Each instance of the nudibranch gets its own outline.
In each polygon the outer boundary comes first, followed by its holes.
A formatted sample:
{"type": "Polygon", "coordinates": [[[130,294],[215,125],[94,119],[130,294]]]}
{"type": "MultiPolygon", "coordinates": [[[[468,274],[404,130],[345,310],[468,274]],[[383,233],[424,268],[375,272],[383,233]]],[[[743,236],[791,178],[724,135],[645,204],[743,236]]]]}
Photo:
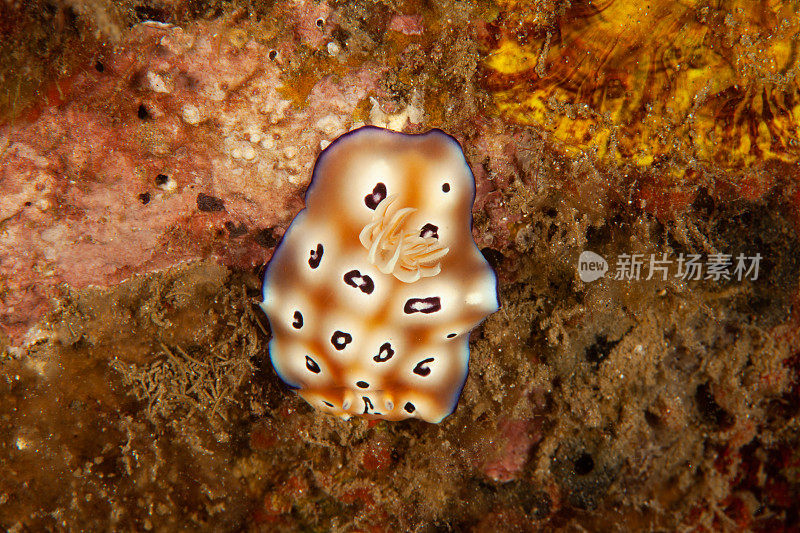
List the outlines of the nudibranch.
{"type": "Polygon", "coordinates": [[[262,306],[273,330],[269,348],[271,361],[279,376],[314,408],[346,418],[355,415],[393,420],[416,417],[436,424],[454,410],[468,373],[469,332],[498,307],[496,276],[474,242],[471,232],[475,182],[458,141],[438,129],[415,135],[365,126],[339,137],[319,155],[305,199],[306,207],[294,218],[268,265],[264,279],[262,306]]]}

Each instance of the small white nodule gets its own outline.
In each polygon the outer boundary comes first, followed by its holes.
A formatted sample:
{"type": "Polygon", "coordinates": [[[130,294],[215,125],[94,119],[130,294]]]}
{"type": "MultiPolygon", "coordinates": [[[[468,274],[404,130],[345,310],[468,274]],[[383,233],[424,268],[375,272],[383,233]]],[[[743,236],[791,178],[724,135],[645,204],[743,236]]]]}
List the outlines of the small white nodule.
{"type": "Polygon", "coordinates": [[[194,105],[190,104],[185,104],[182,109],[181,114],[184,121],[189,124],[194,125],[198,124],[200,121],[200,113],[198,108],[194,105]]]}

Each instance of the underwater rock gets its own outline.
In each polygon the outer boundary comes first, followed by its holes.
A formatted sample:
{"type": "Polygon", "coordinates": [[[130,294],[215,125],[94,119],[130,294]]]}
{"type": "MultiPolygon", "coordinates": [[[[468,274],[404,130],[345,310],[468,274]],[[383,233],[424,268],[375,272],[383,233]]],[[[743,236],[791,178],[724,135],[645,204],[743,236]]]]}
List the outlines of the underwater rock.
{"type": "Polygon", "coordinates": [[[533,421],[527,420],[506,420],[501,423],[498,429],[497,441],[492,442],[492,449],[484,452],[492,457],[483,465],[483,472],[490,478],[495,481],[504,483],[514,480],[527,462],[530,450],[541,438],[541,434],[533,421]]]}
{"type": "Polygon", "coordinates": [[[262,228],[285,228],[301,205],[301,196],[320,145],[353,128],[358,103],[377,91],[378,72],[367,65],[350,68],[336,80],[310,73],[302,82],[308,87],[302,108],[286,95],[287,66],[296,61],[296,50],[278,36],[268,43],[221,19],[199,22],[189,29],[149,22],[133,27],[113,52],[105,53],[102,69],[88,68],[58,82],[59,96],[42,102],[23,117],[0,125],[0,178],[4,193],[0,199],[3,238],[0,242],[2,293],[0,328],[14,344],[26,341],[26,331],[48,310],[61,282],[77,289],[90,285],[109,286],[136,274],[166,268],[189,260],[212,257],[232,266],[250,267],[264,260],[258,237],[262,228]],[[248,230],[229,237],[228,226],[248,230]]]}

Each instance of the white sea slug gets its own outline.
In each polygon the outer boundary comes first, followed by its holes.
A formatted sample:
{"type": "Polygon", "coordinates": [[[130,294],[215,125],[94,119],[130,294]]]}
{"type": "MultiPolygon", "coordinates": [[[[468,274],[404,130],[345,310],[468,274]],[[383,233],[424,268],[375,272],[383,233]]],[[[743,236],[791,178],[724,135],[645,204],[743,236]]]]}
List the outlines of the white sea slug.
{"type": "Polygon", "coordinates": [[[468,373],[469,331],[498,308],[496,276],[472,239],[471,229],[475,182],[458,141],[438,129],[415,136],[373,127],[364,127],[344,135],[327,147],[318,158],[306,197],[306,206],[293,221],[271,259],[265,275],[262,307],[269,319],[273,336],[269,344],[270,358],[279,376],[315,408],[347,419],[353,415],[396,420],[414,417],[437,423],[453,411],[468,373]]]}

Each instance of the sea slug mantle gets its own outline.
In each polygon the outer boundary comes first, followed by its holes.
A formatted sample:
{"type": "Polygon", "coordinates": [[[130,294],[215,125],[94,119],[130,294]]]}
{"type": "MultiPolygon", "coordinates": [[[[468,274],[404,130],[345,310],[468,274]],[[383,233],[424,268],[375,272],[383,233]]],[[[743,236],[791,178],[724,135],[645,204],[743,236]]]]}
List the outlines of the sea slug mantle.
{"type": "Polygon", "coordinates": [[[342,136],[324,150],[316,162],[304,209],[296,216],[269,263],[264,279],[262,307],[270,320],[273,336],[269,346],[271,360],[280,377],[316,409],[348,418],[353,415],[396,420],[414,417],[438,423],[454,410],[468,372],[469,332],[498,307],[496,276],[472,239],[472,207],[475,191],[474,179],[457,140],[437,129],[415,136],[367,126],[342,136]]]}

